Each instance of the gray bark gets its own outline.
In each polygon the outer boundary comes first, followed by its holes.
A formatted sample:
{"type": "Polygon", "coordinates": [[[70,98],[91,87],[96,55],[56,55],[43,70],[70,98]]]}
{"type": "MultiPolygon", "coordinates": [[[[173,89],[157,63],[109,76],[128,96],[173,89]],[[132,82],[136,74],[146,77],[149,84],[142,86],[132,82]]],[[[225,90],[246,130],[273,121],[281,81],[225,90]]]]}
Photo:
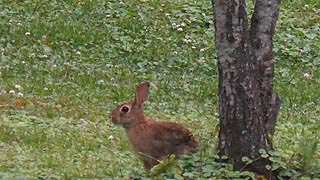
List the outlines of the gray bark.
{"type": "Polygon", "coordinates": [[[219,82],[219,112],[220,116],[219,151],[220,155],[226,155],[237,170],[250,170],[264,175],[270,179],[274,179],[274,175],[265,168],[265,165],[270,164],[269,160],[260,158],[259,150],[264,149],[268,151],[273,149],[269,136],[273,134],[276,121],[280,106],[280,98],[273,91],[273,85],[274,71],[272,49],[272,40],[279,11],[280,0],[257,0],[255,6],[250,28],[249,29],[245,0],[211,0],[214,8],[216,50],[218,58],[219,82]],[[241,161],[243,155],[255,160],[252,164],[248,165],[241,161]]]}
{"type": "Polygon", "coordinates": [[[264,114],[266,117],[266,128],[270,136],[274,134],[274,126],[280,107],[280,97],[273,92],[274,63],[273,57],[272,50],[273,41],[272,40],[278,15],[279,15],[280,0],[257,0],[255,6],[254,13],[251,22],[251,27],[250,34],[252,47],[254,51],[256,59],[258,62],[259,70],[261,78],[261,82],[263,97],[262,103],[264,114]]]}

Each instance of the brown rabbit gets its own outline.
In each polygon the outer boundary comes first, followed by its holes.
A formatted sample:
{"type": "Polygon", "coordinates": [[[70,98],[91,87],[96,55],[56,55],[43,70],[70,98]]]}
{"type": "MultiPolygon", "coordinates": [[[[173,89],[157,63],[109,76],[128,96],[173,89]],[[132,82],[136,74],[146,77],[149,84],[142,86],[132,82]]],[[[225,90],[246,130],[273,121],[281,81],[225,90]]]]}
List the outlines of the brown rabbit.
{"type": "Polygon", "coordinates": [[[142,105],[148,96],[149,82],[145,82],[137,86],[136,91],[135,98],[133,101],[121,104],[110,113],[110,118],[113,123],[122,125],[126,130],[128,138],[134,149],[143,161],[145,169],[149,170],[169,155],[173,154],[177,157],[183,154],[190,154],[197,151],[198,143],[194,138],[191,132],[182,126],[174,122],[159,122],[145,117],[142,105]]]}

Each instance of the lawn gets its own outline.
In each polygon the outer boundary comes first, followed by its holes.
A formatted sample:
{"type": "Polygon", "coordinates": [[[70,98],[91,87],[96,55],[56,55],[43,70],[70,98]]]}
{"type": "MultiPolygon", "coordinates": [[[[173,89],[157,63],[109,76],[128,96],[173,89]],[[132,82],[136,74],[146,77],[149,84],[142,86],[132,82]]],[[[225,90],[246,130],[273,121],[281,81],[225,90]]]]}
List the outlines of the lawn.
{"type": "MultiPolygon", "coordinates": [[[[232,171],[231,165],[215,163],[218,127],[218,111],[217,96],[218,80],[217,63],[214,44],[214,31],[211,1],[207,0],[202,1],[182,0],[177,1],[143,0],[114,1],[68,0],[27,0],[23,1],[9,0],[1,0],[0,7],[0,179],[130,179],[224,179],[253,179],[251,173],[232,171]],[[202,144],[200,152],[191,157],[186,157],[177,162],[169,160],[151,173],[146,173],[128,143],[125,131],[120,127],[112,125],[109,119],[109,112],[119,103],[133,99],[135,86],[142,81],[151,81],[150,96],[144,107],[146,115],[153,118],[179,122],[190,129],[202,144]]],[[[272,158],[274,162],[273,169],[278,170],[283,178],[286,176],[295,179],[315,179],[320,177],[320,40],[320,2],[316,0],[283,0],[274,41],[274,49],[276,62],[275,75],[275,90],[281,96],[282,104],[273,141],[276,150],[272,158]]]]}

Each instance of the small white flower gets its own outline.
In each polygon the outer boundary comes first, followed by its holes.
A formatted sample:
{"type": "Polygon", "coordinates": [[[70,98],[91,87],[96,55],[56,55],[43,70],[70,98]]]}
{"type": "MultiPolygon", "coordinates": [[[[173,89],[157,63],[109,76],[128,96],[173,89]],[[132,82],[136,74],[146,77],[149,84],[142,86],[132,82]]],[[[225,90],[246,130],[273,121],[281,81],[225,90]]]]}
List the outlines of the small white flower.
{"type": "Polygon", "coordinates": [[[199,57],[201,58],[197,61],[200,63],[206,63],[206,61],[204,57],[199,57]]]}
{"type": "Polygon", "coordinates": [[[20,22],[16,24],[19,26],[23,26],[22,25],[20,22]]]}
{"type": "Polygon", "coordinates": [[[47,91],[48,91],[48,87],[44,87],[44,90],[47,91]]]}
{"type": "Polygon", "coordinates": [[[184,27],[187,25],[183,22],[182,24],[181,22],[181,26],[184,27]]]}
{"type": "Polygon", "coordinates": [[[1,90],[1,95],[3,95],[7,93],[6,90],[1,90]]]}
{"type": "Polygon", "coordinates": [[[169,13],[165,13],[165,17],[166,15],[167,17],[171,15],[169,13]]]}
{"type": "Polygon", "coordinates": [[[54,63],[53,68],[57,68],[57,65],[55,64],[54,63]]]}
{"type": "Polygon", "coordinates": [[[26,32],[25,35],[28,36],[32,34],[30,32],[26,32]]]}
{"type": "Polygon", "coordinates": [[[18,97],[23,97],[23,93],[19,92],[17,94],[18,97]]]}
{"type": "Polygon", "coordinates": [[[96,83],[101,84],[105,83],[104,82],[104,80],[100,80],[96,83]]]}
{"type": "Polygon", "coordinates": [[[190,47],[193,49],[196,49],[196,47],[194,46],[190,47]]]}
{"type": "Polygon", "coordinates": [[[123,5],[124,5],[124,2],[121,2],[118,4],[123,5]]]}
{"type": "Polygon", "coordinates": [[[21,90],[22,88],[20,85],[16,84],[15,87],[16,89],[21,90]]]}
{"type": "Polygon", "coordinates": [[[15,91],[14,90],[10,90],[9,93],[11,95],[15,95],[15,91]]]}
{"type": "Polygon", "coordinates": [[[178,25],[176,23],[172,23],[172,26],[175,27],[178,25]]]}
{"type": "Polygon", "coordinates": [[[81,55],[81,52],[79,51],[76,52],[77,55],[81,55]]]}
{"type": "Polygon", "coordinates": [[[105,67],[109,68],[113,67],[113,65],[109,63],[105,65],[107,66],[105,67]]]}
{"type": "Polygon", "coordinates": [[[182,32],[183,31],[183,27],[182,29],[181,27],[177,29],[178,31],[182,32]]]}
{"type": "Polygon", "coordinates": [[[200,52],[204,52],[206,49],[205,48],[201,48],[200,51],[200,52]]]}
{"type": "Polygon", "coordinates": [[[23,61],[20,63],[25,64],[25,61],[23,61]]]}
{"type": "Polygon", "coordinates": [[[304,73],[303,76],[304,78],[309,79],[311,78],[311,74],[307,73],[304,73]]]}
{"type": "Polygon", "coordinates": [[[179,53],[177,51],[173,51],[172,53],[173,55],[177,55],[179,53]]]}
{"type": "Polygon", "coordinates": [[[304,7],[308,8],[310,6],[307,4],[305,4],[304,7]]]}
{"type": "Polygon", "coordinates": [[[114,139],[113,135],[109,135],[108,140],[113,140],[114,139]]]}
{"type": "Polygon", "coordinates": [[[186,43],[191,43],[193,41],[190,39],[184,39],[182,40],[186,43]]]}

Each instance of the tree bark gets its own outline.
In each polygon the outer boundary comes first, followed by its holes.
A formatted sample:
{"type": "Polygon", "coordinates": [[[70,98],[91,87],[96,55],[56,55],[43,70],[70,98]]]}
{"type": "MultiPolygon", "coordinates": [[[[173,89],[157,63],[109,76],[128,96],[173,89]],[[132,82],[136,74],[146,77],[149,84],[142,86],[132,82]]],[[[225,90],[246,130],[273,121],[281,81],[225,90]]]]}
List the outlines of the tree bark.
{"type": "Polygon", "coordinates": [[[280,0],[256,0],[253,16],[251,20],[251,26],[249,29],[245,0],[212,0],[212,4],[214,8],[215,30],[215,40],[218,59],[219,81],[219,111],[220,117],[219,148],[219,154],[228,156],[230,161],[236,170],[249,170],[265,176],[269,179],[275,179],[275,175],[266,168],[266,165],[270,165],[270,161],[261,157],[259,153],[260,148],[271,152],[273,148],[269,137],[273,135],[276,121],[280,106],[280,98],[273,91],[273,86],[274,70],[272,48],[272,41],[276,23],[279,12],[280,0]],[[253,160],[252,164],[247,164],[240,159],[245,156],[253,160]]]}

